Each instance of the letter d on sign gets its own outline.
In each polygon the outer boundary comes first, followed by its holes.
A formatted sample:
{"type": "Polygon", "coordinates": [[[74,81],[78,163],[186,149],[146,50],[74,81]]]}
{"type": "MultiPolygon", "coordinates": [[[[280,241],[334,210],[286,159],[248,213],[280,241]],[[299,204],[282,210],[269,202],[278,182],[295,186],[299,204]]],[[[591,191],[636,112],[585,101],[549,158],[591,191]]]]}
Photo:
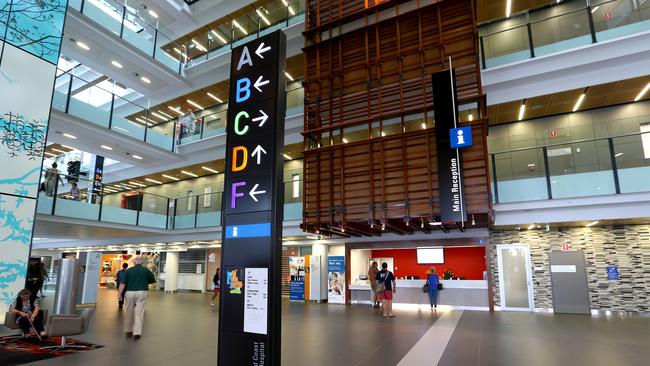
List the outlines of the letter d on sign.
{"type": "Polygon", "coordinates": [[[233,148],[232,155],[232,172],[236,172],[244,170],[247,166],[248,160],[248,150],[243,146],[238,146],[233,148]],[[238,157],[240,152],[244,155],[243,156],[241,160],[241,164],[238,165],[238,161],[239,161],[238,157]]]}

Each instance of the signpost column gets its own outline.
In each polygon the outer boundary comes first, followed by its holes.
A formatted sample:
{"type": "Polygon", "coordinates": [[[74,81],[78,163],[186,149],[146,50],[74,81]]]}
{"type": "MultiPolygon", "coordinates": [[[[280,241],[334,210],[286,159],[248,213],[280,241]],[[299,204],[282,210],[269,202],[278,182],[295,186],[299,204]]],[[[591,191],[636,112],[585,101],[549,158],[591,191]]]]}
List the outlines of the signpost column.
{"type": "Polygon", "coordinates": [[[281,307],[281,248],[283,205],[283,165],[284,125],[286,102],[284,74],[286,61],[286,37],[280,30],[232,50],[226,151],[225,198],[222,223],[223,227],[222,246],[222,292],[220,302],[218,353],[218,366],[242,365],[280,365],[281,334],[280,329],[281,307]]]}

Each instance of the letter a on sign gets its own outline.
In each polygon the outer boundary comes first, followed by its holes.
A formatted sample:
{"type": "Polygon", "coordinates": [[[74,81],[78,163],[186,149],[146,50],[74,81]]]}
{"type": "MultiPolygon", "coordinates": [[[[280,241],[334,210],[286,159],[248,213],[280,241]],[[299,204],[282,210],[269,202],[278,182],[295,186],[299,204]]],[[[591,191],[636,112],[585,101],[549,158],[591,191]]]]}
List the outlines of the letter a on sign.
{"type": "Polygon", "coordinates": [[[244,170],[247,166],[248,160],[248,150],[243,146],[238,146],[233,148],[232,155],[232,172],[236,172],[244,170]],[[239,152],[243,153],[243,157],[241,160],[241,164],[238,165],[238,160],[239,152]]]}
{"type": "Polygon", "coordinates": [[[246,64],[252,67],[253,65],[252,59],[249,52],[248,47],[244,46],[237,68],[237,71],[240,71],[243,65],[246,64]]]}

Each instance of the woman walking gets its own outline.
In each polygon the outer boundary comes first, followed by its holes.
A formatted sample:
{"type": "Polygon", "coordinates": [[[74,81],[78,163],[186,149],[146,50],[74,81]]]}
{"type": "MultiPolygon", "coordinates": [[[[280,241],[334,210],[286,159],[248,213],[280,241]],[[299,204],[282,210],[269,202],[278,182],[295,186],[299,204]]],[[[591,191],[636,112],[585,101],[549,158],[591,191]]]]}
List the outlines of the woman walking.
{"type": "Polygon", "coordinates": [[[428,293],[431,307],[432,310],[435,310],[437,307],[437,303],[439,278],[436,272],[435,267],[431,267],[427,276],[428,293]]]}
{"type": "Polygon", "coordinates": [[[213,278],[214,290],[214,292],[212,298],[209,305],[213,306],[215,305],[215,301],[220,292],[220,268],[217,268],[216,272],[213,278]]]}

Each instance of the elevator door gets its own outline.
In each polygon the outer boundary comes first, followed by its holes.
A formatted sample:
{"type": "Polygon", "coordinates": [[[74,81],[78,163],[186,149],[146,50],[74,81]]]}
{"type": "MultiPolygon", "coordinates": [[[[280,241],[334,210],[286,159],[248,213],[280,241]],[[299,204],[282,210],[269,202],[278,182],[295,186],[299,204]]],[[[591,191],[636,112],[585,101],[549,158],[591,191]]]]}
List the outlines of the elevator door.
{"type": "Polygon", "coordinates": [[[584,255],[583,251],[550,251],[551,278],[554,312],[557,313],[590,314],[590,306],[587,277],[586,273],[584,255]]]}

